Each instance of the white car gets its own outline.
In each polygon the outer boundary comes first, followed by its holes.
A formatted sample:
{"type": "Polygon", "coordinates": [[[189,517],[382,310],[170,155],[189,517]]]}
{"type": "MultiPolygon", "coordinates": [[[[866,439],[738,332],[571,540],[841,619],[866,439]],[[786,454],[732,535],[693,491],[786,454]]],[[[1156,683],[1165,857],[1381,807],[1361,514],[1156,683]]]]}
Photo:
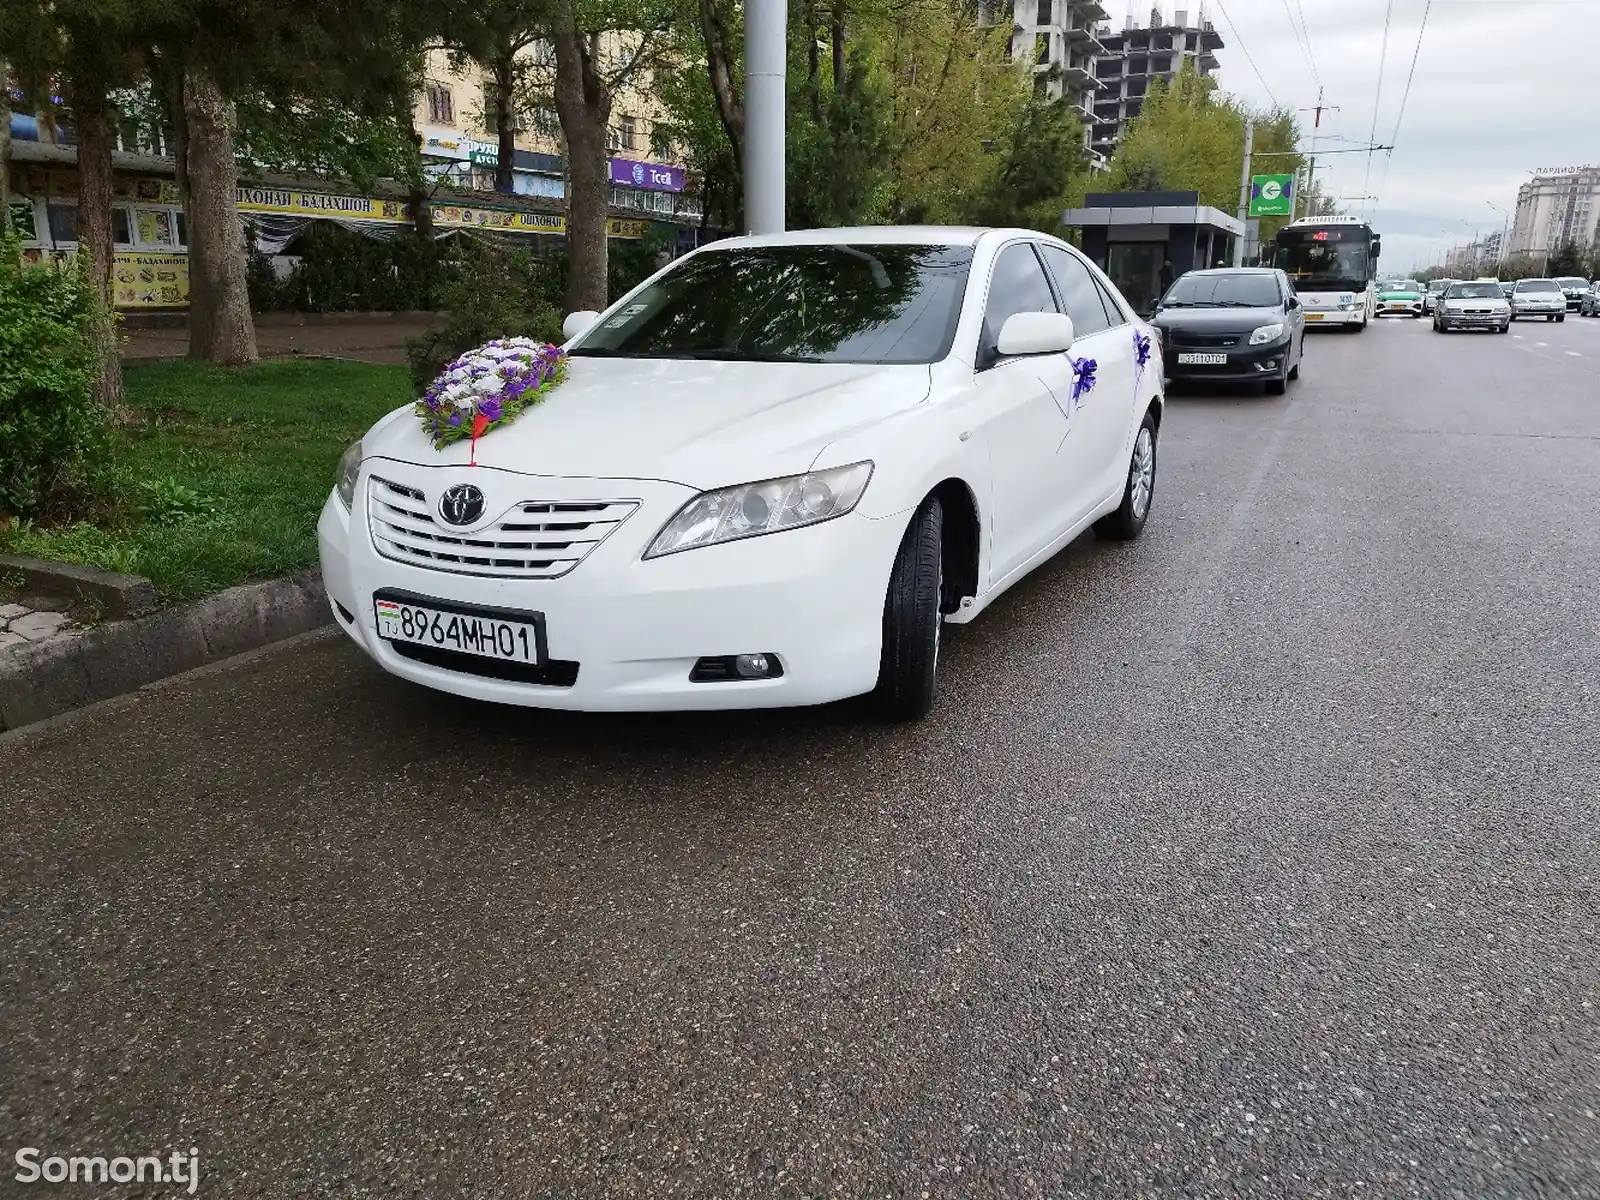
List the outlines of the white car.
{"type": "Polygon", "coordinates": [[[1548,321],[1564,322],[1567,309],[1566,297],[1554,279],[1523,279],[1516,283],[1510,297],[1512,319],[1535,317],[1543,317],[1548,321]]]}
{"type": "Polygon", "coordinates": [[[1508,331],[1511,320],[1511,307],[1503,295],[1498,281],[1453,282],[1439,299],[1433,321],[1434,332],[1450,332],[1456,330],[1477,328],[1490,329],[1502,334],[1508,331]]]}
{"type": "Polygon", "coordinates": [[[1160,346],[1106,277],[1072,247],[1032,231],[899,227],[819,230],[719,241],[681,258],[605,311],[568,317],[568,378],[510,424],[436,451],[411,406],[385,416],[346,454],[318,527],[324,581],[337,622],[385,671],[441,691],[511,704],[581,710],[715,709],[813,704],[869,693],[885,715],[918,718],[932,705],[941,623],[971,621],[1005,590],[1092,525],[1113,538],[1137,537],[1149,516],[1163,403],[1160,346]]]}

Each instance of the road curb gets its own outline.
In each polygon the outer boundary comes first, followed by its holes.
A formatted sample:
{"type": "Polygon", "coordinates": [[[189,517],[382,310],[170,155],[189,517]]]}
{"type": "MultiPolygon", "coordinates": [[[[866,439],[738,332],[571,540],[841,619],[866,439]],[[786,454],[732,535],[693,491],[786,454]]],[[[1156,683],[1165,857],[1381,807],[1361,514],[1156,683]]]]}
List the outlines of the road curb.
{"type": "Polygon", "coordinates": [[[0,555],[0,574],[11,572],[21,575],[27,586],[47,595],[61,597],[76,603],[87,603],[99,609],[104,616],[116,619],[140,617],[159,610],[159,599],[149,579],[82,565],[15,555],[0,555]]]}
{"type": "Polygon", "coordinates": [[[313,570],[282,578],[233,588],[198,603],[133,619],[110,622],[84,632],[15,648],[0,659],[0,731],[16,729],[84,706],[133,691],[150,683],[309,631],[332,621],[319,571],[313,570]]]}

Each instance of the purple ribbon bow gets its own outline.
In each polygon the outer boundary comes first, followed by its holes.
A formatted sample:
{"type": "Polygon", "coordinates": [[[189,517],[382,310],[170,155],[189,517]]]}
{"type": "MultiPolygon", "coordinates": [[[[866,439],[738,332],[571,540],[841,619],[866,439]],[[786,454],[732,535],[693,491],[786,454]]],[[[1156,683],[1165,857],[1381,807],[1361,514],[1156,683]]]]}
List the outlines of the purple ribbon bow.
{"type": "Polygon", "coordinates": [[[1151,348],[1151,338],[1135,329],[1133,336],[1136,364],[1141,370],[1145,367],[1149,360],[1151,348]]]}
{"type": "Polygon", "coordinates": [[[1089,358],[1071,359],[1074,376],[1071,393],[1072,400],[1076,402],[1093,389],[1096,381],[1095,376],[1097,361],[1089,358]]]}

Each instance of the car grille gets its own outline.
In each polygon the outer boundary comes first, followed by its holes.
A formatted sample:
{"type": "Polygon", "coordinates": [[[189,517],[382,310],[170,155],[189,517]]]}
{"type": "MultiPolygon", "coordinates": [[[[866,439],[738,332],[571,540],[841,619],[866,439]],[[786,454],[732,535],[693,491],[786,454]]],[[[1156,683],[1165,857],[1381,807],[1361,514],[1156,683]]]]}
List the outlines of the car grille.
{"type": "Polygon", "coordinates": [[[532,501],[518,503],[500,522],[468,535],[452,531],[434,517],[424,493],[419,489],[372,476],[368,488],[369,525],[378,553],[387,558],[434,570],[517,578],[557,578],[571,571],[638,508],[638,500],[532,501]]]}
{"type": "Polygon", "coordinates": [[[390,641],[385,644],[402,657],[444,670],[504,681],[570,689],[577,681],[580,664],[573,661],[551,659],[542,665],[494,659],[401,641],[390,641]]]}
{"type": "Polygon", "coordinates": [[[1240,343],[1240,334],[1215,335],[1199,334],[1174,331],[1170,334],[1169,341],[1173,347],[1187,349],[1208,349],[1232,347],[1240,343]]]}

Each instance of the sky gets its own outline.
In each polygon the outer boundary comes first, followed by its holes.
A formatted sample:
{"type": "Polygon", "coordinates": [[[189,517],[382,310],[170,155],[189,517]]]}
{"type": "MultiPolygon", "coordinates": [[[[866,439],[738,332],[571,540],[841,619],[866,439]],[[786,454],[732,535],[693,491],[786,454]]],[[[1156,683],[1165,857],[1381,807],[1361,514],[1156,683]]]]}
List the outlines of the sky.
{"type": "MultiPolygon", "coordinates": [[[[1360,0],[1159,0],[1163,14],[1201,9],[1223,37],[1218,78],[1221,87],[1253,105],[1311,109],[1317,102],[1319,77],[1326,103],[1318,146],[1325,150],[1393,144],[1393,152],[1322,154],[1316,175],[1344,211],[1367,216],[1384,240],[1384,267],[1409,272],[1439,262],[1451,246],[1500,230],[1515,206],[1517,188],[1535,169],[1600,164],[1600,96],[1596,93],[1600,0],[1430,0],[1360,0]],[[1302,13],[1310,60],[1294,30],[1301,28],[1302,13]],[[1384,50],[1385,11],[1392,9],[1386,56],[1384,50]],[[1406,93],[1415,54],[1415,75],[1406,93]]],[[[1114,24],[1121,25],[1129,0],[1100,0],[1114,24]]],[[[1148,24],[1151,0],[1133,0],[1139,24],[1148,24]]],[[[1313,116],[1298,113],[1307,147],[1313,116]]]]}

